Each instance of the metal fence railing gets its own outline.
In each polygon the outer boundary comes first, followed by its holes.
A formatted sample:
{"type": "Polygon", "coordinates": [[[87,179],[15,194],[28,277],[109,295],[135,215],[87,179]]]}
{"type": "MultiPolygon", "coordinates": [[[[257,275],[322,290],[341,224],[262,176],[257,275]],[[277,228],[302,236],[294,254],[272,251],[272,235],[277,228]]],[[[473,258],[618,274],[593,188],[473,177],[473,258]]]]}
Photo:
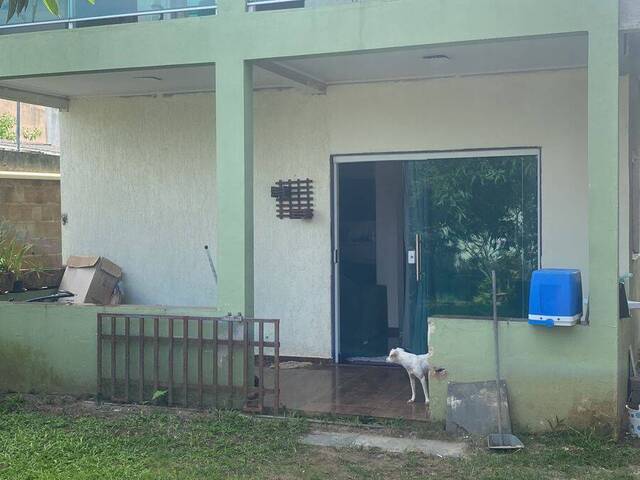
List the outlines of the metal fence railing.
{"type": "Polygon", "coordinates": [[[280,403],[279,372],[279,320],[270,320],[239,317],[220,317],[162,316],[104,313],[97,316],[97,391],[99,399],[127,403],[155,403],[164,405],[200,408],[241,408],[246,411],[262,413],[266,409],[278,414],[280,403]]]}

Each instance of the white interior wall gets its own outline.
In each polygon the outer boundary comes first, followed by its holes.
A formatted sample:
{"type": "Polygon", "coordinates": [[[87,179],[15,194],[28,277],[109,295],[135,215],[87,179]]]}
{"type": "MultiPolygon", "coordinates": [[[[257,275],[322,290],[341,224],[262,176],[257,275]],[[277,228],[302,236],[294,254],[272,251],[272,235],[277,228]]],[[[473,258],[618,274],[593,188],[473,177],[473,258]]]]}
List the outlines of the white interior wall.
{"type": "MultiPolygon", "coordinates": [[[[533,146],[542,146],[542,265],[546,267],[574,267],[582,269],[584,284],[588,290],[587,205],[587,78],[585,70],[559,71],[330,87],[326,95],[307,95],[294,91],[261,91],[255,97],[255,314],[260,317],[279,317],[282,321],[282,354],[324,358],[331,355],[331,251],[330,154],[533,146]],[[312,221],[277,220],[269,189],[277,179],[312,177],[315,189],[315,215],[312,221]]],[[[63,211],[69,213],[69,224],[63,230],[63,255],[86,253],[106,255],[124,268],[128,300],[136,303],[211,304],[210,275],[201,246],[213,242],[215,233],[214,190],[213,101],[206,95],[161,98],[72,100],[70,112],[63,115],[63,211]]]]}
{"type": "Polygon", "coordinates": [[[379,162],[376,166],[375,172],[376,190],[376,264],[377,284],[387,286],[387,309],[388,327],[393,328],[399,328],[403,302],[404,268],[403,269],[404,249],[403,181],[403,174],[402,165],[386,162],[379,162]]]}

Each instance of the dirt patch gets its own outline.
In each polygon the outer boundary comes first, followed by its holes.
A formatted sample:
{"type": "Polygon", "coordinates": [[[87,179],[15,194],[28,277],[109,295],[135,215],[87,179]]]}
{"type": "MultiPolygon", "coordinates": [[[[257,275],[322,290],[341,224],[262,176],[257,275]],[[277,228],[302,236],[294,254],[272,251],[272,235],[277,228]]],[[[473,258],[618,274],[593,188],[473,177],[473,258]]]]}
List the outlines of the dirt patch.
{"type": "Polygon", "coordinates": [[[189,409],[172,408],[152,405],[118,404],[108,403],[99,403],[94,400],[65,395],[41,395],[25,394],[3,393],[0,397],[0,403],[9,398],[20,401],[20,408],[24,411],[40,412],[55,415],[63,415],[71,417],[92,416],[100,418],[117,418],[137,414],[171,414],[184,419],[209,416],[209,412],[189,409]]]}
{"type": "Polygon", "coordinates": [[[454,478],[455,472],[451,464],[419,455],[413,455],[387,454],[373,450],[351,449],[314,448],[306,451],[303,455],[304,468],[302,472],[291,464],[291,472],[286,467],[283,472],[269,477],[269,479],[288,480],[298,480],[302,478],[316,479],[325,478],[340,480],[359,478],[393,479],[400,478],[454,478]]]}
{"type": "Polygon", "coordinates": [[[388,420],[382,419],[370,424],[365,424],[316,420],[312,418],[309,420],[314,430],[338,432],[343,433],[355,433],[364,432],[401,438],[416,439],[428,439],[452,441],[468,440],[468,437],[462,437],[453,435],[446,432],[443,425],[439,423],[419,422],[414,422],[399,420],[388,420]]]}

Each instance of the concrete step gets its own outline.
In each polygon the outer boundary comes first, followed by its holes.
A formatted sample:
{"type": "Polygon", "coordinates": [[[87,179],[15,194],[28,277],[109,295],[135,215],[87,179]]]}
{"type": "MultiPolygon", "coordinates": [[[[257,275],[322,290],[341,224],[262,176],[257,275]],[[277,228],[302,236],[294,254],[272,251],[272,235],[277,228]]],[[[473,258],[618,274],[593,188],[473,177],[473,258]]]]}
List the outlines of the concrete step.
{"type": "Polygon", "coordinates": [[[300,441],[304,444],[323,447],[344,448],[376,448],[391,453],[401,453],[416,452],[431,456],[444,457],[461,457],[465,455],[467,448],[466,444],[461,442],[450,442],[434,440],[401,438],[361,433],[353,433],[314,431],[304,436],[300,441]]]}

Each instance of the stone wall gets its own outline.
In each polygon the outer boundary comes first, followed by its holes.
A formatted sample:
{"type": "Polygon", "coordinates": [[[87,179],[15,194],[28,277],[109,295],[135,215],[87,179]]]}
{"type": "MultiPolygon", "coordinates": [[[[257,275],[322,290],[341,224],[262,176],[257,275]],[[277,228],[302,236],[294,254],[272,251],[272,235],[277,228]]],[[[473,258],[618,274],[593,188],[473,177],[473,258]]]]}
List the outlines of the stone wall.
{"type": "Polygon", "coordinates": [[[12,178],[5,172],[48,173],[59,173],[59,157],[46,154],[0,150],[0,219],[4,220],[15,227],[19,234],[24,236],[26,240],[34,245],[34,259],[44,267],[56,267],[61,265],[60,184],[59,180],[51,180],[12,178]]]}

